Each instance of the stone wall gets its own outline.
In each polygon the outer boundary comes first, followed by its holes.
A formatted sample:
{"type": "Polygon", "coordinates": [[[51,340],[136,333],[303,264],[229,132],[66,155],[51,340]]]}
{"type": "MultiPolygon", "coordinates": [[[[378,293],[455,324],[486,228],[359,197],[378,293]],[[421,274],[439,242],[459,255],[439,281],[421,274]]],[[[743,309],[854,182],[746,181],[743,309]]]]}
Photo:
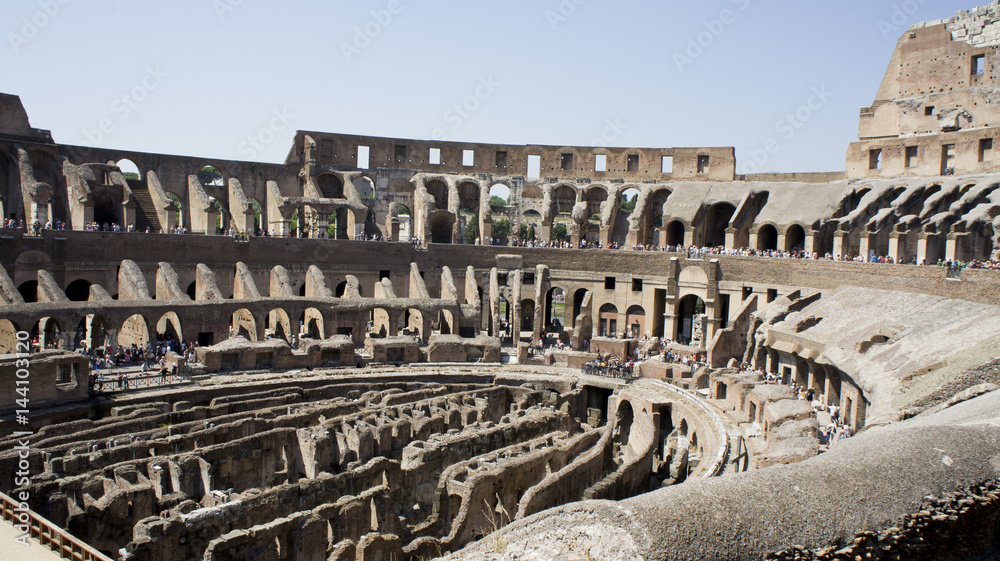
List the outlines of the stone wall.
{"type": "Polygon", "coordinates": [[[5,397],[4,402],[0,404],[0,411],[10,413],[18,409],[39,412],[47,407],[83,400],[89,398],[89,364],[86,358],[77,354],[58,351],[44,351],[39,353],[19,355],[0,355],[0,389],[5,397]],[[15,400],[26,399],[27,406],[19,405],[15,400]]]}

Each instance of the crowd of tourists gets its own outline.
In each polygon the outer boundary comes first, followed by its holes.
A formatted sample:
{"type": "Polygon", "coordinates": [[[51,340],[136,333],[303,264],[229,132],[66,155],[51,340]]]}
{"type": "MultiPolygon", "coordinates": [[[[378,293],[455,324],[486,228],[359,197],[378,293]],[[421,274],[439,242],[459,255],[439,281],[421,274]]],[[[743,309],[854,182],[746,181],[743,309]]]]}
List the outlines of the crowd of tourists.
{"type": "MultiPolygon", "coordinates": [[[[920,265],[916,257],[906,260],[897,260],[890,256],[875,255],[834,255],[830,253],[822,254],[802,250],[790,251],[751,249],[731,249],[723,247],[708,247],[641,244],[630,247],[635,251],[685,254],[689,259],[702,259],[719,256],[796,260],[852,262],[880,264],[920,265]]],[[[1000,261],[973,260],[968,262],[941,259],[934,263],[923,263],[927,265],[935,265],[958,273],[965,268],[981,270],[1000,270],[1000,261]]],[[[522,240],[516,237],[510,240],[510,247],[565,249],[574,249],[574,244],[567,240],[522,240]]],[[[253,237],[296,237],[294,232],[279,236],[266,229],[253,234],[231,226],[218,233],[246,243],[253,237]]],[[[120,224],[91,222],[84,225],[84,232],[138,232],[133,223],[123,229],[120,224]]],[[[45,230],[66,230],[67,224],[61,220],[43,222],[38,221],[32,222],[29,233],[38,236],[45,230]]],[[[613,241],[606,247],[599,242],[581,241],[575,246],[579,249],[602,249],[619,250],[625,247],[613,241]]],[[[393,237],[378,234],[354,236],[356,241],[393,243],[393,237]]],[[[25,223],[21,220],[7,218],[3,220],[0,227],[8,229],[25,229],[25,223]]],[[[158,234],[190,234],[190,228],[180,225],[166,231],[159,229],[158,234]]],[[[425,239],[412,235],[409,242],[416,248],[424,247],[425,239]]],[[[490,238],[490,246],[506,246],[501,238],[490,238]]],[[[143,232],[147,234],[154,233],[148,226],[143,232]]],[[[321,231],[320,238],[326,238],[326,231],[321,231]]]]}
{"type": "Polygon", "coordinates": [[[604,356],[599,351],[595,359],[584,364],[581,369],[583,374],[601,376],[629,380],[635,377],[635,363],[632,357],[628,357],[624,359],[618,357],[610,354],[604,356]]]}
{"type": "Polygon", "coordinates": [[[142,376],[159,375],[162,381],[166,381],[168,375],[178,375],[176,364],[171,370],[167,366],[167,355],[172,352],[185,358],[188,363],[194,362],[196,344],[192,342],[179,342],[169,335],[143,346],[134,344],[127,346],[108,345],[101,348],[84,348],[81,352],[89,358],[91,371],[89,385],[91,391],[103,392],[106,386],[111,390],[129,390],[129,368],[139,367],[142,376]]]}
{"type": "MultiPolygon", "coordinates": [[[[820,401],[814,389],[805,387],[792,381],[790,388],[797,399],[805,401],[811,405],[818,420],[821,420],[821,440],[823,444],[828,446],[842,439],[851,437],[854,433],[852,428],[842,420],[839,404],[825,405],[820,401]],[[820,413],[826,413],[829,417],[829,422],[824,423],[820,418],[820,413]]],[[[775,373],[761,371],[760,369],[753,370],[749,364],[743,363],[740,368],[743,373],[750,373],[764,380],[765,384],[780,385],[786,385],[786,381],[779,375],[775,373]]]]}
{"type": "MultiPolygon", "coordinates": [[[[675,364],[679,364],[690,368],[694,371],[707,365],[703,355],[699,353],[691,353],[676,351],[664,348],[660,352],[658,357],[660,361],[675,364]]],[[[666,345],[670,345],[669,341],[666,345]]]]}
{"type": "Polygon", "coordinates": [[[364,235],[366,234],[359,234],[355,236],[355,241],[380,242],[392,243],[392,237],[390,236],[384,237],[380,234],[364,235]]]}

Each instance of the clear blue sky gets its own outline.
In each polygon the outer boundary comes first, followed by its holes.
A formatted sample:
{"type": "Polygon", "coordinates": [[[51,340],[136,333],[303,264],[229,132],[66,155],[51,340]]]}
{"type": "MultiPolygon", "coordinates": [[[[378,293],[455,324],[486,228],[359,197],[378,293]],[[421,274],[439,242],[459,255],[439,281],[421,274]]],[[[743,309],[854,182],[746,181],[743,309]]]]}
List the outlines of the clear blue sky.
{"type": "Polygon", "coordinates": [[[847,144],[857,138],[858,110],[872,102],[898,38],[911,23],[949,17],[976,4],[947,0],[843,0],[838,2],[739,0],[678,1],[592,0],[513,0],[478,2],[451,0],[288,0],[281,2],[258,0],[5,0],[0,8],[4,44],[0,46],[0,91],[20,95],[34,127],[52,130],[56,142],[209,157],[283,162],[297,129],[395,137],[520,144],[591,145],[596,141],[629,147],[735,146],[741,171],[843,171],[847,144]],[[759,150],[772,137],[780,148],[762,159],[759,150]],[[802,112],[814,89],[827,92],[802,112]],[[798,109],[805,122],[785,120],[798,109]]]}

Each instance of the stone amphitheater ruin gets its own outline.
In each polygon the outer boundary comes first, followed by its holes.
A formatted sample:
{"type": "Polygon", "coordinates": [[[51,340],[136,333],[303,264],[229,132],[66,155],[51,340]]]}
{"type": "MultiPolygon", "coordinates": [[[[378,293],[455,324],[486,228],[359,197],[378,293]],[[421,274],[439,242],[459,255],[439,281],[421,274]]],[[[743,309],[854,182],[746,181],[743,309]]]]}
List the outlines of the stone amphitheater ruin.
{"type": "Polygon", "coordinates": [[[0,215],[26,225],[0,229],[0,340],[2,533],[12,540],[25,529],[80,559],[145,561],[519,559],[996,559],[1000,534],[1000,206],[1000,119],[1000,2],[915,26],[900,38],[875,103],[861,111],[860,140],[849,147],[845,173],[737,175],[734,148],[644,149],[493,145],[391,139],[299,131],[284,165],[141,153],[58,144],[47,131],[32,128],[19,97],[0,95],[0,215]],[[194,353],[166,355],[164,374],[136,375],[124,390],[112,376],[98,388],[85,349],[142,347],[165,337],[197,344],[194,353]],[[598,353],[642,357],[631,380],[583,369],[598,353]],[[822,442],[830,405],[854,437],[822,442]],[[699,358],[693,366],[658,359],[666,351],[699,358]],[[529,346],[541,337],[559,344],[541,351],[529,346]],[[514,243],[523,227],[537,242],[514,243]],[[497,206],[491,195],[509,191],[509,200],[497,206]],[[793,383],[817,401],[797,399],[793,383]]]}

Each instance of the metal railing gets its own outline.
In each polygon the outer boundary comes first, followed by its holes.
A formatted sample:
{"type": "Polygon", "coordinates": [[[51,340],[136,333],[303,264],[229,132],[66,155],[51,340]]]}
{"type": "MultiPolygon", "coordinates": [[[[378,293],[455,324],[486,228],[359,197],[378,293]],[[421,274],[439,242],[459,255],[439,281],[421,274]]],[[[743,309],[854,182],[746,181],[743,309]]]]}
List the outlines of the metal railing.
{"type": "Polygon", "coordinates": [[[90,389],[91,393],[106,393],[167,386],[192,383],[194,381],[185,373],[173,374],[169,373],[164,376],[159,373],[133,376],[129,375],[127,380],[118,380],[117,373],[104,373],[104,379],[102,387],[95,380],[90,389]]]}
{"type": "Polygon", "coordinates": [[[631,367],[625,364],[610,365],[608,364],[601,364],[585,363],[582,367],[582,373],[586,375],[598,376],[630,381],[640,377],[638,369],[633,366],[631,367]]]}
{"type": "MultiPolygon", "coordinates": [[[[29,510],[19,510],[17,502],[7,495],[0,491],[0,510],[4,520],[18,526],[26,524],[31,537],[36,539],[42,546],[46,547],[63,559],[78,561],[114,561],[109,557],[103,554],[34,512],[29,510]],[[29,521],[24,522],[25,516],[29,521]]],[[[7,547],[17,547],[12,544],[7,547]]]]}

